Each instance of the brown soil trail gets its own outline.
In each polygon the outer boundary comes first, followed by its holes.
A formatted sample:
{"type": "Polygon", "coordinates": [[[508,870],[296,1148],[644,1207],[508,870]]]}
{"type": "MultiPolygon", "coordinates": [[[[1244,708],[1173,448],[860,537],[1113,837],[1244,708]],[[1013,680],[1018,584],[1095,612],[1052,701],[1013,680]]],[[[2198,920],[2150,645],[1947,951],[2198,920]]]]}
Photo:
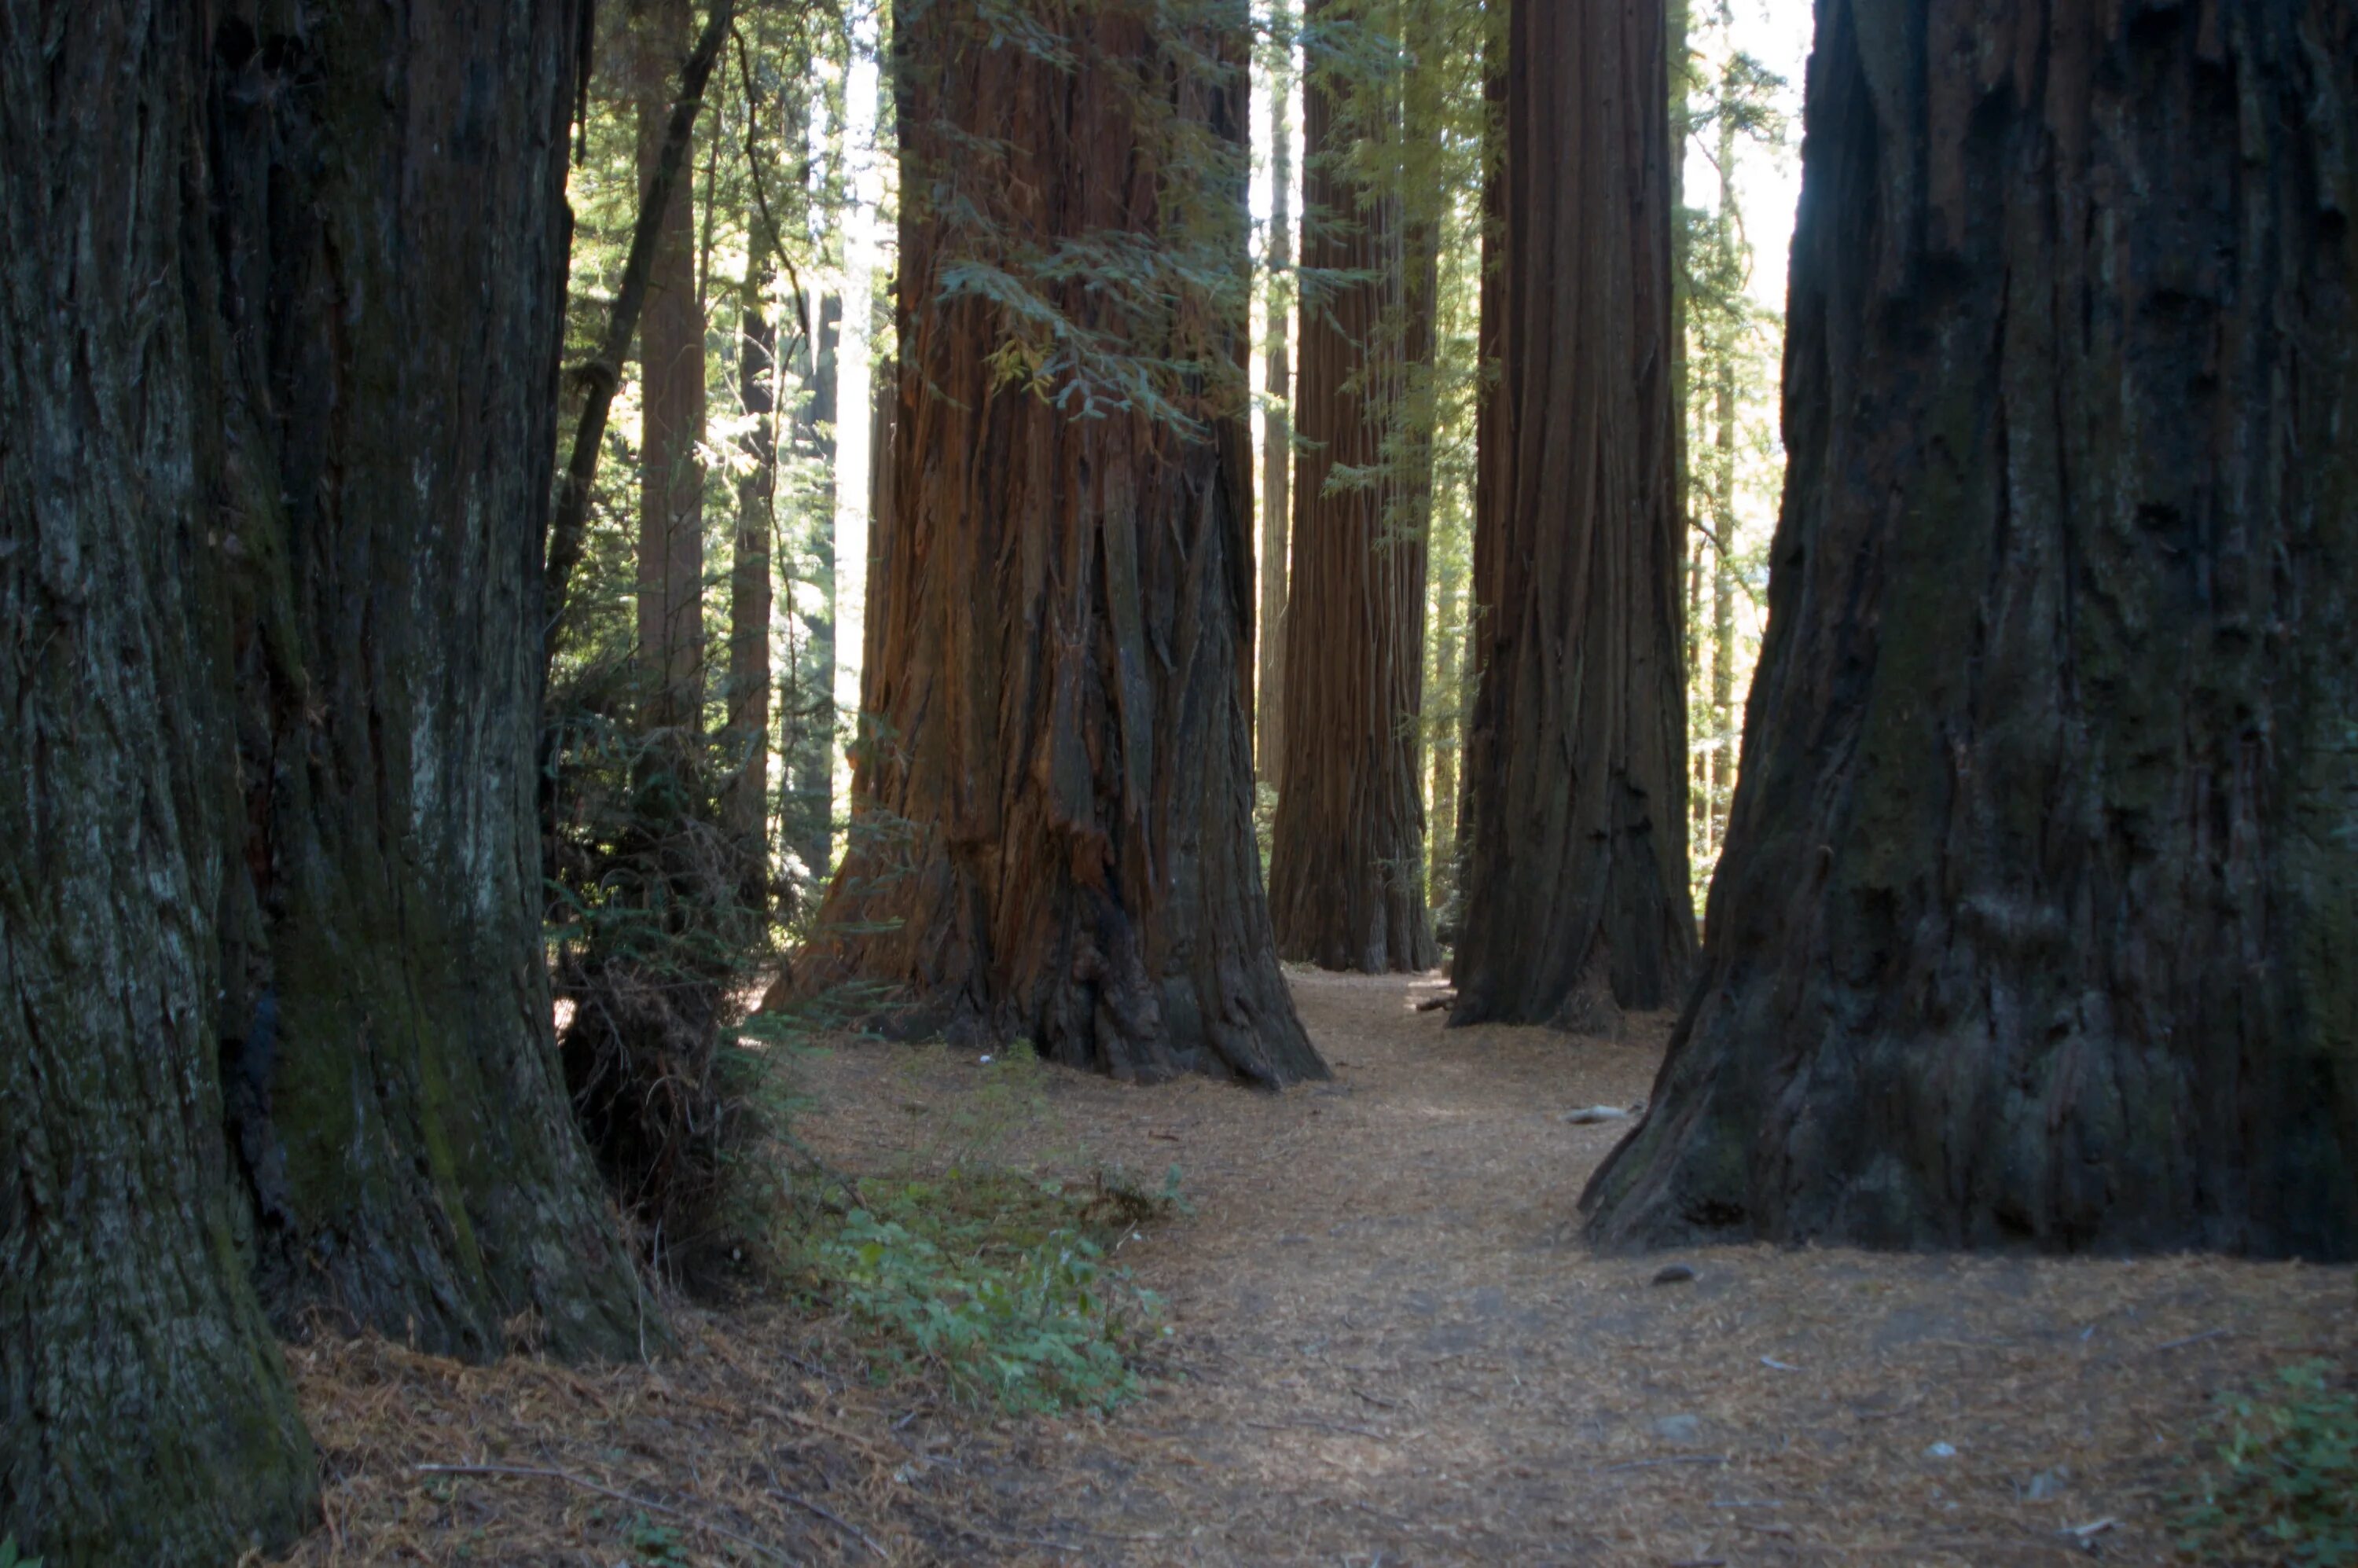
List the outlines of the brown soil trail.
{"type": "Polygon", "coordinates": [[[1043,1070],[1029,1098],[982,1108],[994,1076],[968,1053],[847,1048],[816,1065],[813,1128],[832,1156],[857,1170],[906,1155],[912,1125],[943,1129],[1020,1162],[1181,1169],[1195,1215],[1141,1234],[1120,1256],[1173,1304],[1175,1376],[1114,1418],[1024,1426],[1010,1448],[968,1459],[998,1508],[1001,1541],[967,1560],[1217,1564],[1971,1563],[2162,1560],[2178,1462],[2217,1390],[2301,1356],[2350,1354],[2358,1342],[2352,1271],[2210,1260],[2067,1260],[1732,1249],[1639,1258],[1596,1255],[1576,1238],[1573,1205],[1587,1175],[1628,1124],[1568,1125],[1563,1113],[1591,1104],[1626,1106],[1647,1093],[1666,1021],[1641,1020],[1617,1043],[1501,1028],[1451,1031],[1414,1004],[1440,993],[1438,980],[1288,975],[1336,1082],[1271,1098],[1203,1082],[1140,1088],[1043,1070]],[[1672,1262],[1693,1268],[1691,1281],[1652,1282],[1672,1262]]]}
{"type": "Polygon", "coordinates": [[[568,1368],[523,1354],[481,1368],[329,1334],[289,1350],[322,1464],[325,1523],[294,1551],[304,1568],[393,1562],[643,1568],[698,1564],[1482,1564],[2038,1563],[2164,1559],[2169,1510],[2215,1395],[2309,1356],[2358,1357],[2353,1271],[2179,1258],[2129,1262],[1729,1249],[1641,1259],[1595,1254],[1576,1236],[1575,1196],[1626,1124],[1567,1125],[1563,1112],[1646,1094],[1667,1023],[1643,1019],[1615,1043],[1504,1028],[1444,1030],[1434,979],[1345,979],[1293,970],[1287,978],[1336,1080],[1275,1097],[1198,1080],[1147,1088],[942,1047],[845,1044],[801,1061],[802,1130],[829,1162],[858,1177],[996,1165],[1080,1179],[1118,1163],[1150,1189],[1176,1163],[1194,1214],[1145,1227],[1117,1257],[1170,1302],[1172,1329],[1151,1395],[1106,1419],[995,1420],[946,1405],[929,1382],[881,1386],[863,1378],[844,1325],[768,1293],[726,1310],[674,1304],[644,1364],[568,1368]],[[1694,1277],[1654,1284],[1670,1263],[1694,1277]]]}

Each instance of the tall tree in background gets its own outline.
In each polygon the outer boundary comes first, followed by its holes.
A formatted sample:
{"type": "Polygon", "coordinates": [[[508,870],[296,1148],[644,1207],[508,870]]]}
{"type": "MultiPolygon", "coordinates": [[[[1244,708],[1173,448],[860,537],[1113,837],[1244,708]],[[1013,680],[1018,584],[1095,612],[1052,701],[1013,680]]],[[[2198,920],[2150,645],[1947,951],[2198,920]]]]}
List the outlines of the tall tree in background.
{"type": "MultiPolygon", "coordinates": [[[[1412,289],[1406,203],[1397,183],[1352,167],[1353,151],[1382,135],[1379,119],[1396,107],[1396,67],[1375,90],[1349,84],[1329,49],[1304,75],[1304,206],[1301,375],[1293,420],[1300,438],[1286,606],[1284,732],[1271,856],[1270,901],[1280,953],[1330,968],[1379,972],[1428,969],[1439,960],[1423,894],[1423,819],[1419,734],[1422,691],[1426,550],[1417,476],[1405,470],[1398,443],[1387,443],[1405,414],[1408,365],[1431,341],[1432,291],[1420,262],[1412,289]]],[[[1339,0],[1317,0],[1303,11],[1306,27],[1346,27],[1339,0]]]]}
{"type": "Polygon", "coordinates": [[[2176,9],[1831,1],[1812,61],[1785,385],[1790,472],[1736,805],[1712,903],[1710,967],[1662,1069],[1651,1111],[1586,1195],[1599,1235],[1643,1240],[1729,1234],[1905,1244],[2230,1249],[2344,1260],[2358,1253],[2358,848],[2350,762],[2358,740],[2358,473],[2347,431],[2358,416],[2358,16],[2346,4],[2237,1],[2176,9]]]}
{"type": "MultiPolygon", "coordinates": [[[[705,433],[705,316],[698,285],[695,205],[684,189],[664,209],[641,326],[641,508],[638,566],[638,636],[647,683],[646,719],[654,727],[693,730],[700,724],[703,691],[703,470],[698,449],[705,433]]],[[[641,185],[651,180],[664,144],[681,63],[696,35],[689,0],[633,0],[632,27],[641,185]]]]}
{"type": "Polygon", "coordinates": [[[1678,431],[1671,377],[1671,261],[1664,12],[1659,0],[1627,5],[1512,7],[1505,92],[1501,254],[1486,275],[1486,330],[1500,358],[1475,546],[1478,690],[1466,755],[1466,916],[1455,967],[1457,1023],[1500,1020],[1593,1028],[1618,1008],[1660,1008],[1676,1000],[1692,961],[1695,935],[1686,872],[1683,706],[1679,573],[1685,536],[1677,501],[1678,431]]]}
{"type": "Polygon", "coordinates": [[[0,1534],[54,1562],[225,1562],[301,1524],[316,1479],[265,1314],[288,1325],[314,1310],[441,1350],[488,1355],[524,1313],[566,1350],[620,1349],[633,1340],[635,1281],[561,1094],[540,945],[533,774],[542,657],[536,560],[550,489],[566,232],[562,189],[577,30],[560,7],[483,8],[429,0],[256,17],[89,0],[41,27],[0,21],[0,411],[14,481],[0,490],[0,959],[11,979],[0,1041],[0,1534]]]}
{"type": "Polygon", "coordinates": [[[838,367],[844,299],[839,290],[817,297],[797,439],[800,453],[818,478],[806,502],[802,580],[813,589],[804,611],[810,633],[795,668],[785,738],[792,787],[784,806],[790,837],[808,874],[822,886],[829,870],[834,817],[833,767],[837,741],[835,601],[837,591],[834,548],[838,479],[836,471],[838,367]]]}
{"type": "Polygon", "coordinates": [[[900,1027],[1030,1040],[1047,1057],[1145,1079],[1196,1068],[1274,1085],[1325,1073],[1295,1016],[1271,943],[1250,819],[1251,474],[1243,412],[1246,289],[1244,10],[1227,2],[1174,7],[1117,0],[1074,12],[1039,5],[1020,38],[967,0],[936,0],[901,12],[895,42],[903,163],[893,492],[873,722],[882,741],[862,748],[859,825],[796,979],[806,989],[852,978],[893,985],[900,1027]]]}
{"type": "Polygon", "coordinates": [[[1280,771],[1284,729],[1284,649],[1293,446],[1290,338],[1296,292],[1293,276],[1293,153],[1290,107],[1295,77],[1293,15],[1288,0],[1275,0],[1271,14],[1270,89],[1271,210],[1268,245],[1266,387],[1260,527],[1257,702],[1257,772],[1264,782],[1274,783],[1280,771]]]}
{"type": "Polygon", "coordinates": [[[777,330],[763,306],[763,268],[750,264],[740,308],[739,397],[748,425],[741,438],[745,470],[739,478],[737,518],[730,576],[730,643],[722,752],[730,772],[721,802],[722,822],[744,857],[747,900],[758,908],[767,902],[773,548],[777,471],[775,428],[777,330]]]}

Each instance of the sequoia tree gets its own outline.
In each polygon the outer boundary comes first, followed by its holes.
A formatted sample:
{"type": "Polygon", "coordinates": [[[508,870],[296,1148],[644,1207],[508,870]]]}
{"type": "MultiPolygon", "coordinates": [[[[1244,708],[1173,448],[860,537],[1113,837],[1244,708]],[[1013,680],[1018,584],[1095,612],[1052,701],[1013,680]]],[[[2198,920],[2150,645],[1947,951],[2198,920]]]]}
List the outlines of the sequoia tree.
{"type": "Polygon", "coordinates": [[[226,1562],[300,1525],[315,1479],[267,1316],[371,1325],[438,1349],[488,1354],[531,1319],[568,1351],[635,1343],[633,1276],[561,1094],[538,942],[533,756],[540,696],[539,549],[550,488],[565,249],[564,135],[576,77],[574,18],[554,6],[408,3],[254,13],[86,0],[38,21],[21,5],[0,16],[0,446],[10,479],[0,492],[0,968],[8,976],[0,1039],[0,1532],[52,1562],[226,1562]]]}
{"type": "Polygon", "coordinates": [[[2358,1244],[2358,11],[2341,0],[2231,0],[2180,6],[1825,0],[1812,71],[1784,383],[1790,473],[1773,559],[1768,622],[1725,849],[1712,895],[1708,964],[1640,1125],[1585,1196],[1601,1237],[1651,1241],[1708,1235],[2103,1249],[2193,1246],[2350,1259],[2358,1244]]]}
{"type": "MultiPolygon", "coordinates": [[[[1292,552],[1285,611],[1283,724],[1270,867],[1270,904],[1281,954],[1334,969],[1417,972],[1439,962],[1423,891],[1423,820],[1420,755],[1427,547],[1413,476],[1402,472],[1400,430],[1414,336],[1430,351],[1431,287],[1412,295],[1405,200],[1398,184],[1350,165],[1355,146],[1381,136],[1378,118],[1393,110],[1390,83],[1353,88],[1331,53],[1304,72],[1303,277],[1292,552]]],[[[1303,10],[1306,27],[1338,27],[1339,0],[1315,0],[1303,10]]]]}
{"type": "Polygon", "coordinates": [[[1499,252],[1486,271],[1484,342],[1500,364],[1484,421],[1474,567],[1476,693],[1464,766],[1464,925],[1455,961],[1455,1023],[1497,1020],[1594,1028],[1618,1008],[1659,1008],[1677,1000],[1692,960],[1695,935],[1686,865],[1678,416],[1674,402],[1668,84],[1662,0],[1629,4],[1512,6],[1505,66],[1499,252]]]}
{"type": "Polygon", "coordinates": [[[1031,1041],[1044,1056],[1144,1079],[1197,1068],[1272,1086],[1325,1072],[1295,1017],[1270,939],[1253,837],[1249,704],[1253,579],[1249,445],[1242,417],[1245,295],[1245,9],[1226,0],[1025,5],[1022,28],[972,0],[936,0],[901,9],[895,38],[903,168],[890,542],[879,600],[884,614],[854,806],[861,815],[797,977],[806,989],[848,977],[891,985],[899,1028],[1031,1041]]]}

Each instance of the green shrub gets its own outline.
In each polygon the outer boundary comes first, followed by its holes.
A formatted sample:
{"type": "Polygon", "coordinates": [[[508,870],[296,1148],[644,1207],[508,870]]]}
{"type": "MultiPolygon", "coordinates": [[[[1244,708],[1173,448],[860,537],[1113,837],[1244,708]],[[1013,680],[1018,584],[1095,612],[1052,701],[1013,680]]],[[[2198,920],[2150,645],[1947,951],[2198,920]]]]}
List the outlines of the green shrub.
{"type": "Polygon", "coordinates": [[[20,1556],[15,1536],[12,1534],[0,1538],[0,1568],[42,1568],[43,1559],[20,1556]]]}
{"type": "Polygon", "coordinates": [[[2276,1385],[2262,1391],[2224,1397],[2215,1422],[2215,1457],[2182,1507],[2178,1523],[2180,1551],[2201,1562],[2255,1562],[2315,1565],[2358,1563],[2358,1389],[2331,1363],[2314,1359],[2280,1369],[2276,1385]]]}
{"type": "Polygon", "coordinates": [[[837,1218],[808,1243],[806,1256],[821,1291],[878,1340],[873,1355],[879,1369],[930,1372],[943,1379],[954,1399],[1013,1412],[1045,1412],[1071,1407],[1109,1409],[1141,1391],[1131,1356],[1160,1327],[1161,1301],[1109,1263],[1093,1199],[1001,1173],[953,1173],[938,1180],[862,1184],[863,1205],[837,1218]]]}

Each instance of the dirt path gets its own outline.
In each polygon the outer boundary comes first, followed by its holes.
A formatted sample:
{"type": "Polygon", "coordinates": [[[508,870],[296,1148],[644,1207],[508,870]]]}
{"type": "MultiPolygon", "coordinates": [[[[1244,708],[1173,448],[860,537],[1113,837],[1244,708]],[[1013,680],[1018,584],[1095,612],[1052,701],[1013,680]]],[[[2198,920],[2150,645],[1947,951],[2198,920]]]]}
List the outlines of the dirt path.
{"type": "Polygon", "coordinates": [[[1274,1098],[1202,1082],[1141,1089],[1043,1071],[1019,1094],[968,1054],[845,1049],[815,1068],[821,1135],[837,1159],[868,1169],[907,1147],[913,1124],[979,1152],[1047,1165],[1180,1166],[1195,1215],[1126,1244],[1120,1258],[1172,1302],[1182,1378],[1112,1419],[1027,1427],[986,1480],[1004,1504],[1004,1561],[1210,1563],[1968,1562],[2154,1561],[2166,1555],[2158,1516],[2180,1474],[2169,1461],[2221,1388],[2299,1354],[2348,1354],[2358,1342],[2352,1270],[2184,1260],[2071,1262],[1730,1249],[1640,1260],[1594,1255],[1572,1231],[1574,1198],[1621,1127],[1566,1125],[1562,1113],[1590,1103],[1626,1105],[1647,1093],[1665,1024],[1647,1020],[1618,1044],[1498,1028],[1445,1032],[1440,1014],[1414,1011],[1437,982],[1294,974],[1295,996],[1337,1080],[1274,1098]],[[1666,1263],[1690,1265],[1691,1281],[1654,1284],[1666,1263]]]}

